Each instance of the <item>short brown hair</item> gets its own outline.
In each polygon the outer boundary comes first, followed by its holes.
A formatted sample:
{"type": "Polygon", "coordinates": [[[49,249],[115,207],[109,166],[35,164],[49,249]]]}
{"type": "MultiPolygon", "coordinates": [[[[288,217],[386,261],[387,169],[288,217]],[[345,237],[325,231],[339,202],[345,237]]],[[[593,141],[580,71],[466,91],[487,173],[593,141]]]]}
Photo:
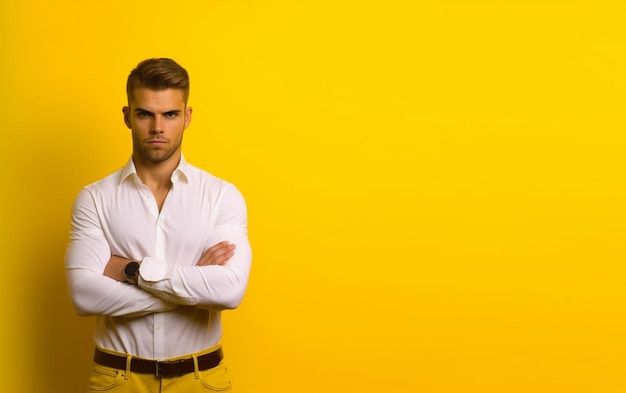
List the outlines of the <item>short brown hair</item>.
{"type": "Polygon", "coordinates": [[[182,90],[185,104],[187,104],[189,93],[189,77],[187,71],[181,66],[173,60],[168,58],[152,58],[140,62],[135,69],[133,69],[128,77],[126,89],[129,104],[132,98],[134,89],[141,87],[156,90],[164,90],[170,88],[182,90]]]}

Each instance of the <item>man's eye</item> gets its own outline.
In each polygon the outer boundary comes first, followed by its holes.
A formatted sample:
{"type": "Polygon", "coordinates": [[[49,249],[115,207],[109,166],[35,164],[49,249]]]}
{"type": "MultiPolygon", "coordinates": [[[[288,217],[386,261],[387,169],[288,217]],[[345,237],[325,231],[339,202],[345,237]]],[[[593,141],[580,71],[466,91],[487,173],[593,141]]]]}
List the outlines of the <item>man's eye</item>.
{"type": "Polygon", "coordinates": [[[174,118],[177,117],[178,113],[174,112],[169,112],[165,114],[166,117],[172,119],[170,118],[174,118]]]}
{"type": "Polygon", "coordinates": [[[148,112],[138,112],[138,117],[142,118],[146,118],[150,116],[150,113],[148,112]]]}

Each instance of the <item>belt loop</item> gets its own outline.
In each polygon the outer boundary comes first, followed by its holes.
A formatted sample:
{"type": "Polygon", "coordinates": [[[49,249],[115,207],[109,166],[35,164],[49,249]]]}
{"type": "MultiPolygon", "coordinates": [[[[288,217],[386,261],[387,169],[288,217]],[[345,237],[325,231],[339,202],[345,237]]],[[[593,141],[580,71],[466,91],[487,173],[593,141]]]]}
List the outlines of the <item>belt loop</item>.
{"type": "Polygon", "coordinates": [[[194,373],[195,379],[199,379],[200,378],[198,362],[197,354],[193,353],[195,354],[192,354],[192,358],[194,363],[194,373]]]}
{"type": "Polygon", "coordinates": [[[131,363],[132,355],[128,354],[127,357],[126,362],[126,366],[125,379],[128,380],[130,374],[131,368],[131,363]]]}

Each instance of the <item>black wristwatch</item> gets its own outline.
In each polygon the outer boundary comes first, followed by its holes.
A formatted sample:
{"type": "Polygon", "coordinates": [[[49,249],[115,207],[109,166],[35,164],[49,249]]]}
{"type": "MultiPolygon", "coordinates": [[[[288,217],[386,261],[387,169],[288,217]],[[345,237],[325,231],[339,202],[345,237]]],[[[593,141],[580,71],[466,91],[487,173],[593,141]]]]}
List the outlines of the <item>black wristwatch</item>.
{"type": "Polygon", "coordinates": [[[124,270],[125,278],[126,276],[126,281],[130,284],[137,284],[138,280],[140,263],[137,261],[130,261],[126,266],[124,270]]]}

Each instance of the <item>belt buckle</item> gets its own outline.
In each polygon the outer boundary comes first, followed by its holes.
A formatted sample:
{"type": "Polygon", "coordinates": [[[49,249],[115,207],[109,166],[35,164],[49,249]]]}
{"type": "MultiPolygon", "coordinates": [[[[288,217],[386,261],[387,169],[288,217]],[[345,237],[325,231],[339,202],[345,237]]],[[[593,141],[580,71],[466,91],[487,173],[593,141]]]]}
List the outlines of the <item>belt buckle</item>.
{"type": "MultiPolygon", "coordinates": [[[[155,375],[156,377],[160,377],[164,376],[166,377],[171,376],[171,372],[168,374],[167,370],[166,372],[166,367],[170,365],[176,365],[185,362],[185,358],[180,360],[170,361],[169,360],[161,361],[156,361],[155,364],[155,375]]],[[[180,370],[178,370],[179,372],[180,374],[180,370]]]]}

